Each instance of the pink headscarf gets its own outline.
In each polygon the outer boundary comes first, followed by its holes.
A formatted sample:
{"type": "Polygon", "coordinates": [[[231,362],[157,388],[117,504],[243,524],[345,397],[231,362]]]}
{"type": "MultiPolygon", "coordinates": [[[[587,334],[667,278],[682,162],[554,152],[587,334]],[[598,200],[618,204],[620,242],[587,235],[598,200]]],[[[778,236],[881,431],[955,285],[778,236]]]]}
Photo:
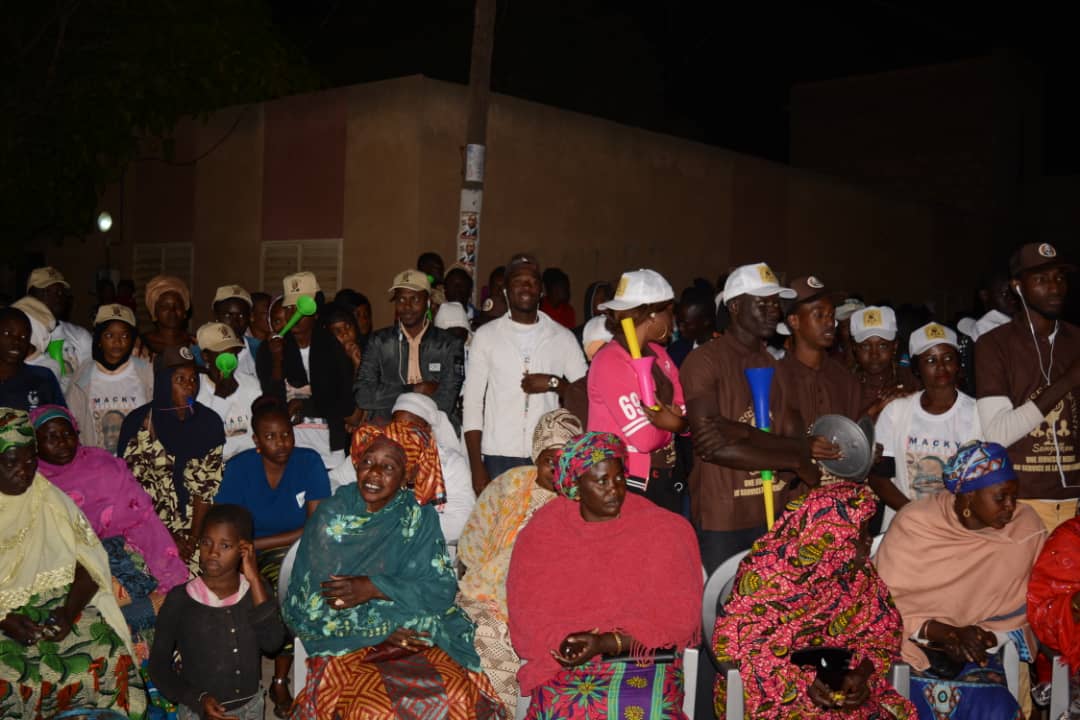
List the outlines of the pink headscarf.
{"type": "MultiPolygon", "coordinates": [[[[156,513],[151,499],[131,473],[125,462],[100,448],[80,445],[72,461],[64,465],[54,465],[39,457],[38,471],[71,498],[86,516],[98,537],[103,540],[110,537],[123,536],[125,541],[141,553],[150,572],[158,582],[158,590],[163,593],[187,581],[188,573],[186,565],[180,559],[175,543],[156,513]]],[[[77,435],[77,423],[68,409],[57,405],[43,405],[30,412],[30,418],[35,431],[50,421],[59,418],[66,418],[77,435]]]]}

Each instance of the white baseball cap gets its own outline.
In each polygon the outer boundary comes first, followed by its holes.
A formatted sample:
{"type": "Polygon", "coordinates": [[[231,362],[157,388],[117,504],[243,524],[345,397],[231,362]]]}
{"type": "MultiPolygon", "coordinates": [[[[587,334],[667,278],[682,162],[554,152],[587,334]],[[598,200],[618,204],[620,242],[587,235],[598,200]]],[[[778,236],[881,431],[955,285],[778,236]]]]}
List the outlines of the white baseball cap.
{"type": "Polygon", "coordinates": [[[909,355],[913,357],[920,354],[933,347],[942,344],[950,345],[954,348],[958,348],[958,337],[955,331],[936,322],[931,322],[913,331],[909,339],[909,355]]]}
{"type": "Polygon", "coordinates": [[[784,299],[795,299],[797,293],[789,288],[781,287],[774,273],[766,263],[762,262],[737,267],[727,278],[723,290],[716,298],[716,304],[725,303],[741,295],[747,294],[758,297],[777,295],[784,299]]]}
{"type": "Polygon", "coordinates": [[[597,309],[620,311],[642,306],[674,300],[674,292],[671,286],[665,278],[654,270],[646,269],[622,273],[613,299],[599,305],[597,309]]]}
{"type": "Polygon", "coordinates": [[[890,341],[896,338],[898,328],[895,313],[892,308],[885,306],[867,306],[851,315],[850,322],[851,334],[854,341],[860,343],[872,337],[879,337],[890,341]]]}

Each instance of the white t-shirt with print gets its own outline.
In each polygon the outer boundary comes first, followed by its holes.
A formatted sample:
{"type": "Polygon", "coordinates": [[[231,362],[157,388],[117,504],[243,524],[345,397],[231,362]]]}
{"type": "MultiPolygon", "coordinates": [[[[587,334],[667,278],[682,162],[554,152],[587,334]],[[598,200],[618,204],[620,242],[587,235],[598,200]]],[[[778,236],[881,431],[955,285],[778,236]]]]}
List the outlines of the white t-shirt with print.
{"type": "Polygon", "coordinates": [[[262,395],[259,381],[255,378],[238,372],[234,375],[238,384],[237,390],[231,395],[225,398],[218,397],[215,393],[216,387],[212,380],[204,376],[200,378],[200,388],[197,398],[198,402],[214,410],[222,420],[224,426],[226,439],[223,451],[224,460],[228,460],[239,452],[254,448],[254,443],[250,424],[252,403],[262,395]]]}
{"type": "Polygon", "coordinates": [[[99,365],[94,367],[88,389],[89,405],[90,413],[94,423],[96,436],[102,438],[102,447],[111,453],[115,454],[122,422],[131,411],[149,402],[151,398],[147,397],[145,390],[132,362],[127,362],[123,367],[113,373],[103,370],[99,365]]]}
{"type": "MultiPolygon", "coordinates": [[[[982,437],[981,427],[974,397],[958,391],[957,400],[948,411],[939,415],[929,414],[921,405],[922,391],[889,403],[880,414],[875,429],[876,440],[883,445],[883,457],[893,457],[898,468],[893,482],[904,495],[913,500],[938,493],[944,489],[943,477],[945,465],[963,444],[982,437]]],[[[887,528],[895,512],[890,508],[886,508],[883,531],[887,528]]]]}

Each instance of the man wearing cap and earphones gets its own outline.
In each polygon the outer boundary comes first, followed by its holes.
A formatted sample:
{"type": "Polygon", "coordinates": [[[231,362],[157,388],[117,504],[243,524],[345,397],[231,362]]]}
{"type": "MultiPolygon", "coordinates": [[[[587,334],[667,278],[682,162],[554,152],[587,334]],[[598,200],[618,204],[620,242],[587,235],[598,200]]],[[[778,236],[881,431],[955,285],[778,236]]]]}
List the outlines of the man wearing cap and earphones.
{"type": "Polygon", "coordinates": [[[1076,440],[1080,415],[1080,329],[1060,319],[1068,289],[1067,274],[1076,268],[1060,259],[1055,248],[1047,243],[1029,243],[1020,248],[1010,259],[1011,287],[1022,307],[1011,321],[979,337],[976,346],[977,405],[985,439],[1005,445],[1021,482],[1019,497],[1037,511],[1049,531],[1076,514],[1080,487],[1080,443],[1076,440]]]}

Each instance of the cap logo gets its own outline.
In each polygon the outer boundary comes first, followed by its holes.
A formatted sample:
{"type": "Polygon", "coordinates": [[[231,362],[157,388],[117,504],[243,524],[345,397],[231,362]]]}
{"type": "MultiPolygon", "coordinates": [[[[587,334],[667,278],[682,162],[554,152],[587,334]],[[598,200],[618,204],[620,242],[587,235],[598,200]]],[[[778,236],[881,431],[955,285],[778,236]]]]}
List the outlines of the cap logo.
{"type": "Polygon", "coordinates": [[[112,308],[112,317],[119,317],[122,315],[121,311],[119,307],[114,305],[112,308]]]}
{"type": "Polygon", "coordinates": [[[945,328],[937,324],[931,324],[925,328],[925,335],[928,340],[946,340],[946,335],[945,328]]]}
{"type": "Polygon", "coordinates": [[[628,288],[628,279],[625,275],[620,278],[616,291],[615,296],[618,297],[624,297],[628,288]]]}
{"type": "Polygon", "coordinates": [[[300,292],[300,284],[299,280],[294,278],[290,282],[291,292],[300,292]]]}
{"type": "Polygon", "coordinates": [[[809,287],[815,289],[821,289],[825,287],[822,282],[814,276],[809,276],[806,282],[809,287]]]}
{"type": "Polygon", "coordinates": [[[227,328],[223,327],[218,329],[221,337],[221,339],[225,340],[230,339],[230,332],[227,328]]]}
{"type": "Polygon", "coordinates": [[[1056,249],[1048,243],[1041,243],[1038,248],[1038,254],[1045,258],[1054,258],[1057,256],[1056,249]]]}
{"type": "Polygon", "coordinates": [[[759,264],[757,267],[761,281],[768,284],[778,284],[778,280],[769,266],[765,264],[759,264]]]}
{"type": "Polygon", "coordinates": [[[881,313],[879,310],[873,309],[875,310],[867,310],[863,312],[863,323],[864,327],[880,327],[883,325],[883,321],[881,313]]]}
{"type": "Polygon", "coordinates": [[[180,347],[178,352],[181,358],[185,360],[193,360],[194,358],[189,348],[185,347],[180,347]]]}

